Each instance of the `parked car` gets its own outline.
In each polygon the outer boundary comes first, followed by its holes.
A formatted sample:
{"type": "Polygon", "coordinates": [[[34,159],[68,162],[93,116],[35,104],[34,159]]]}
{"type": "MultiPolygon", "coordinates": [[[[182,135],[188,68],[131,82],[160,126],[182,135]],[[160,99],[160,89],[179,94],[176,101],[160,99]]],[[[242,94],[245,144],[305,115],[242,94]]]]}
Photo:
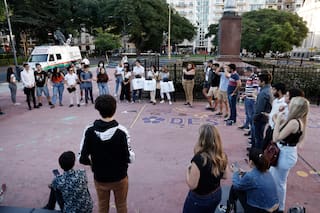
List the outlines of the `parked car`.
{"type": "Polygon", "coordinates": [[[311,61],[320,61],[320,55],[315,55],[313,56],[312,56],[308,59],[311,61]]]}

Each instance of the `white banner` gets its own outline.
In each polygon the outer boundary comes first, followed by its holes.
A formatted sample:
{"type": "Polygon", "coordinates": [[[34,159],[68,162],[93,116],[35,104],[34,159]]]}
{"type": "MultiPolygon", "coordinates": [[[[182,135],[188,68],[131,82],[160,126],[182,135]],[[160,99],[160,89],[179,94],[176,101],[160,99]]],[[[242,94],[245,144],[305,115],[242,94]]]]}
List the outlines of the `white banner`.
{"type": "Polygon", "coordinates": [[[175,90],[174,86],[173,81],[164,82],[160,81],[160,91],[161,93],[174,92],[175,90]]]}
{"type": "Polygon", "coordinates": [[[144,83],[145,79],[143,78],[134,78],[132,81],[132,86],[133,90],[143,89],[144,87],[144,83]]]}
{"type": "Polygon", "coordinates": [[[155,91],[156,89],[156,80],[154,79],[150,80],[145,80],[144,83],[144,91],[155,91]]]}

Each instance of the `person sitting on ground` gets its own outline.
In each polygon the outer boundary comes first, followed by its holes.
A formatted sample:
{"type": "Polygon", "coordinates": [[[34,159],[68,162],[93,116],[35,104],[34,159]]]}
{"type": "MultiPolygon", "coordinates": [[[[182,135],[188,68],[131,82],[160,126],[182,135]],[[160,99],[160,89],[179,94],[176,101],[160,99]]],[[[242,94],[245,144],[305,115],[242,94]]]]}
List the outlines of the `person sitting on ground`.
{"type": "Polygon", "coordinates": [[[65,172],[61,175],[57,175],[53,180],[50,186],[51,190],[49,199],[48,204],[43,208],[46,209],[54,210],[56,201],[58,201],[60,207],[63,213],[88,213],[92,212],[93,207],[93,203],[87,186],[88,182],[85,170],[73,170],[75,162],[75,155],[72,151],[68,151],[61,154],[59,158],[59,162],[60,166],[65,172]]]}
{"type": "Polygon", "coordinates": [[[262,213],[275,212],[278,208],[279,204],[279,200],[277,194],[277,188],[274,180],[271,174],[268,170],[269,166],[268,162],[264,156],[262,151],[256,148],[252,148],[249,153],[249,164],[252,169],[251,171],[245,172],[239,168],[238,168],[233,165],[231,168],[234,172],[232,180],[233,184],[230,190],[228,203],[227,212],[231,211],[235,206],[236,201],[238,198],[240,202],[246,213],[262,213]]]}
{"type": "Polygon", "coordinates": [[[227,175],[227,155],[223,151],[220,135],[217,128],[214,126],[209,124],[205,124],[200,127],[200,133],[198,141],[195,146],[194,150],[194,154],[187,172],[187,183],[190,190],[185,201],[183,209],[183,213],[194,213],[198,212],[205,213],[213,213],[221,200],[222,192],[220,185],[221,178],[226,179],[227,175]]]}

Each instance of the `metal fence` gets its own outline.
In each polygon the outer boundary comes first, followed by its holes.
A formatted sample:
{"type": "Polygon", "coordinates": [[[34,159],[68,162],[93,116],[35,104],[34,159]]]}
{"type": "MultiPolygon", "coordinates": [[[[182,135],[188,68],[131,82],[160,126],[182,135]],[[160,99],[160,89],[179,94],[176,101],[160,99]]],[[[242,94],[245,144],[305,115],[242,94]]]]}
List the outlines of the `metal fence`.
{"type": "MultiPolygon", "coordinates": [[[[271,72],[273,76],[273,83],[281,82],[286,84],[287,88],[298,88],[302,89],[305,93],[306,97],[313,103],[317,103],[319,106],[320,96],[320,69],[315,67],[285,66],[268,65],[260,67],[260,69],[267,70],[271,72]]],[[[184,98],[184,94],[182,86],[182,74],[183,64],[181,63],[167,65],[170,72],[171,79],[173,79],[176,90],[174,97],[179,99],[184,98]]],[[[204,81],[204,65],[196,65],[196,71],[194,93],[194,99],[204,99],[202,92],[202,84],[204,81]]],[[[242,86],[241,91],[244,91],[245,81],[246,77],[243,74],[244,67],[238,67],[239,73],[242,80],[242,86]]]]}

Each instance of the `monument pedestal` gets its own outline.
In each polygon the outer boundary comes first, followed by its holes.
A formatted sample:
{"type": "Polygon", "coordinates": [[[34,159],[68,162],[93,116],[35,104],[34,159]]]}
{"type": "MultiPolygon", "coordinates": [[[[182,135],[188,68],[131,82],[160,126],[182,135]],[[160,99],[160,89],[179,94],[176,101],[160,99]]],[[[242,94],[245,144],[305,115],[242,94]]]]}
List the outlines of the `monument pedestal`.
{"type": "Polygon", "coordinates": [[[219,35],[219,50],[218,54],[217,61],[240,62],[241,62],[240,54],[241,42],[241,18],[240,16],[232,15],[224,15],[221,19],[219,25],[219,30],[220,28],[219,35]]]}

